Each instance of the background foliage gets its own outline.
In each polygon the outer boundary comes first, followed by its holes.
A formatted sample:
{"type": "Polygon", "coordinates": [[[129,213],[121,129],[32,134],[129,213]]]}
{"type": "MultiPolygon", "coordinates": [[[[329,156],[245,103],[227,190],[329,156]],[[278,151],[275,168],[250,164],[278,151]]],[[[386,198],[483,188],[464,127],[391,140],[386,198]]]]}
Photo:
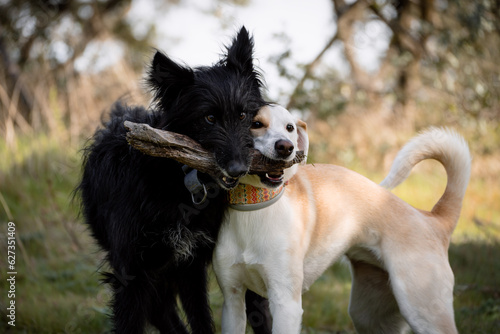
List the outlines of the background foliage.
{"type": "MultiPolygon", "coordinates": [[[[372,0],[332,0],[332,16],[336,23],[329,39],[309,63],[297,64],[290,48],[271,57],[282,76],[295,84],[295,89],[281,93],[289,109],[300,113],[308,123],[311,140],[310,161],[342,164],[380,182],[401,145],[418,131],[431,125],[454,127],[469,141],[474,157],[472,176],[461,218],[450,249],[450,260],[456,276],[455,306],[458,329],[465,333],[492,333],[500,327],[500,181],[500,128],[500,4],[492,0],[410,0],[396,1],[372,0]],[[374,31],[384,32],[387,48],[379,56],[375,70],[364,67],[360,60],[374,31]],[[331,52],[337,52],[347,71],[340,72],[323,61],[331,52]]],[[[148,95],[140,88],[145,56],[150,54],[156,33],[154,24],[138,35],[127,17],[132,1],[81,0],[33,1],[0,1],[0,224],[1,254],[5,254],[7,221],[15,221],[17,228],[17,292],[18,316],[15,328],[6,325],[6,255],[0,258],[2,277],[0,284],[0,329],[15,333],[98,333],[108,331],[107,309],[108,289],[98,284],[101,255],[89,237],[78,215],[78,204],[71,201],[71,194],[80,174],[81,156],[79,150],[98,125],[104,113],[117,98],[148,105],[148,95]],[[77,62],[83,57],[89,58],[89,50],[103,48],[111,43],[122,50],[123,57],[85,71],[79,70],[77,62]]],[[[345,265],[338,263],[326,272],[304,297],[304,333],[353,333],[353,328],[347,314],[350,277],[345,265]]],[[[443,191],[446,181],[443,169],[437,163],[425,162],[394,192],[418,208],[430,209],[443,191]]],[[[220,319],[221,295],[212,279],[211,299],[216,319],[220,319]]],[[[165,12],[179,5],[180,1],[155,2],[165,12]]],[[[213,1],[222,5],[247,6],[253,1],[213,1]]],[[[280,39],[294,39],[284,32],[280,39]]],[[[97,65],[103,59],[89,59],[97,65]]]]}

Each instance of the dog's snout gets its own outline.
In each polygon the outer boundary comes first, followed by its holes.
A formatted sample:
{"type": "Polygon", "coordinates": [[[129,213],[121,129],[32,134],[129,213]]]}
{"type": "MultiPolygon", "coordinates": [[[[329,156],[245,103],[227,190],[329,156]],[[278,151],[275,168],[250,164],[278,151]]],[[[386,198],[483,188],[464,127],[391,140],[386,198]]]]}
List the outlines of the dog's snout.
{"type": "Polygon", "coordinates": [[[292,142],[288,140],[286,140],[280,139],[282,140],[278,140],[275,144],[275,149],[279,156],[285,158],[291,155],[294,150],[294,146],[292,142]]]}
{"type": "Polygon", "coordinates": [[[237,178],[246,174],[248,169],[246,165],[241,162],[232,160],[228,164],[226,170],[229,176],[234,177],[232,178],[237,178]]]}

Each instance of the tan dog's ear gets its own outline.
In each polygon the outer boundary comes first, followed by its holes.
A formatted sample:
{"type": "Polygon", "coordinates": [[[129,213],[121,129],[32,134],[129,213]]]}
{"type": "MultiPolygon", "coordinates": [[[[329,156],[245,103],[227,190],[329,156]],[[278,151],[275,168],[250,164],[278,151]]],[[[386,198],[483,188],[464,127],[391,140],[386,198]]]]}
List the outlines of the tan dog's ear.
{"type": "Polygon", "coordinates": [[[298,137],[298,149],[299,151],[303,151],[306,156],[306,159],[300,164],[306,164],[309,145],[309,141],[307,131],[307,124],[303,121],[299,119],[296,122],[298,137]]]}

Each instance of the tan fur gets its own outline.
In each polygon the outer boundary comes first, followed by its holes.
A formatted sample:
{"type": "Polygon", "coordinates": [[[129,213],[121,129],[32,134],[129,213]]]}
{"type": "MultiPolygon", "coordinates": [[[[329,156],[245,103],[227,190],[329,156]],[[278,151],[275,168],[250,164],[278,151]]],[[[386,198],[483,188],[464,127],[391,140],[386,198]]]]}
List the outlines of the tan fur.
{"type": "MultiPolygon", "coordinates": [[[[296,224],[308,226],[312,229],[311,238],[300,243],[309,245],[307,254],[318,254],[330,246],[328,242],[330,238],[340,239],[344,248],[348,249],[356,244],[370,246],[380,243],[382,239],[410,240],[416,239],[411,243],[402,242],[402,247],[419,248],[440,246],[441,251],[447,251],[449,238],[445,235],[443,218],[431,213],[415,209],[385,189],[369,180],[351,171],[337,166],[316,164],[312,165],[300,166],[296,174],[290,181],[285,195],[294,205],[294,212],[306,212],[311,203],[314,203],[314,214],[308,217],[302,214],[295,216],[296,224]],[[353,217],[355,222],[346,229],[343,225],[346,217],[353,217]]],[[[308,234],[302,232],[301,237],[306,239],[308,234]]]]}
{"type": "MultiPolygon", "coordinates": [[[[318,164],[292,167],[284,173],[288,180],[285,193],[278,202],[266,208],[251,212],[240,212],[229,210],[226,224],[222,227],[214,257],[214,268],[225,298],[223,314],[223,333],[236,334],[244,332],[244,291],[248,288],[268,298],[273,318],[273,333],[291,334],[300,332],[301,304],[301,292],[306,291],[331,263],[344,255],[348,258],[353,279],[349,312],[358,333],[403,333],[410,326],[414,333],[456,333],[453,308],[453,288],[454,280],[447,254],[451,235],[458,219],[470,172],[470,157],[467,145],[459,135],[444,129],[431,129],[412,140],[400,151],[389,174],[381,185],[391,188],[404,181],[415,164],[424,159],[436,159],[444,165],[448,175],[448,184],[442,197],[430,212],[416,209],[393,194],[389,190],[350,170],[339,166],[318,164]],[[230,289],[239,288],[238,293],[230,289]]],[[[263,136],[290,123],[290,115],[282,108],[267,109],[261,116],[263,121],[268,121],[266,131],[253,134],[263,150],[270,150],[274,143],[263,144],[263,136]]],[[[258,185],[261,179],[248,175],[241,182],[258,185]]],[[[296,140],[308,143],[302,132],[296,140]]],[[[305,125],[296,120],[297,127],[305,131],[305,125]]]]}
{"type": "Polygon", "coordinates": [[[267,130],[270,124],[270,114],[271,110],[270,108],[266,106],[261,109],[258,114],[254,117],[253,121],[256,122],[261,122],[263,125],[263,127],[259,129],[253,129],[252,131],[254,136],[260,136],[264,134],[267,130]]]}

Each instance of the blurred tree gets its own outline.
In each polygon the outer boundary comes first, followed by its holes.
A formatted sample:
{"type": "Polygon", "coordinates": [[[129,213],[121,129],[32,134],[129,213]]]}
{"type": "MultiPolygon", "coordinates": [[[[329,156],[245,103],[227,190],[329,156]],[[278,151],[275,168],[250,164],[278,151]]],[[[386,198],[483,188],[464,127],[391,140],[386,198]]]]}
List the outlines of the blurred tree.
{"type": "MultiPolygon", "coordinates": [[[[297,84],[288,104],[289,109],[310,109],[310,96],[319,96],[318,88],[325,84],[329,87],[331,101],[338,100],[340,106],[347,106],[349,102],[365,102],[368,95],[370,103],[375,104],[388,96],[393,102],[393,110],[401,116],[405,116],[418,100],[438,97],[443,101],[448,101],[451,108],[458,108],[475,117],[498,119],[500,115],[500,68],[498,61],[500,54],[500,2],[493,0],[358,0],[354,1],[332,0],[337,29],[315,59],[304,66],[303,77],[296,78],[297,84]],[[369,71],[360,64],[359,55],[368,51],[360,46],[360,40],[380,38],[384,30],[389,37],[385,52],[381,53],[377,71],[369,71]],[[341,48],[343,56],[350,69],[348,78],[332,75],[331,71],[323,71],[326,75],[315,71],[326,52],[336,46],[341,48]],[[370,31],[374,26],[383,27],[376,36],[370,31]],[[305,85],[308,80],[317,83],[305,85]]],[[[290,56],[284,52],[283,57],[290,56]]]]}
{"type": "Polygon", "coordinates": [[[130,7],[131,1],[109,0],[90,1],[86,0],[63,0],[41,1],[28,0],[16,1],[2,1],[0,5],[0,64],[4,71],[7,94],[12,95],[16,92],[19,96],[18,114],[15,118],[17,123],[24,122],[30,123],[32,118],[31,112],[36,98],[29,83],[23,81],[22,73],[51,73],[63,81],[66,69],[73,67],[75,60],[81,56],[91,41],[113,39],[123,42],[129,52],[144,51],[154,31],[151,29],[142,39],[135,36],[125,16],[130,7]]]}
{"type": "MultiPolygon", "coordinates": [[[[287,50],[273,58],[281,74],[296,85],[289,99],[288,109],[311,110],[312,114],[320,116],[336,115],[353,105],[368,105],[372,110],[382,104],[391,106],[397,116],[406,117],[419,101],[439,100],[443,102],[451,112],[479,119],[498,119],[500,115],[500,67],[497,62],[500,57],[500,3],[493,0],[332,0],[332,17],[337,23],[331,37],[310,63],[303,65],[302,75],[298,77],[286,65],[293,55],[287,50]],[[325,67],[321,60],[332,49],[340,50],[349,69],[347,76],[325,67]],[[360,59],[376,51],[366,46],[374,41],[382,41],[384,47],[378,50],[376,69],[367,68],[360,59]]],[[[15,101],[18,112],[9,116],[17,125],[30,124],[33,119],[32,111],[38,97],[29,78],[51,74],[62,90],[75,62],[92,42],[107,40],[119,41],[137,70],[143,67],[143,55],[155,33],[154,24],[149,25],[147,33],[136,34],[126,15],[133,0],[50,0],[46,1],[24,0],[4,0],[0,4],[0,86],[5,88],[5,94],[0,94],[0,119],[5,119],[10,112],[1,96],[8,95],[10,101],[15,101]]],[[[216,0],[215,3],[222,2],[240,6],[248,5],[252,0],[216,0]]],[[[155,1],[162,9],[171,4],[178,4],[180,0],[155,1]]],[[[216,6],[211,14],[223,19],[216,6]]]]}

